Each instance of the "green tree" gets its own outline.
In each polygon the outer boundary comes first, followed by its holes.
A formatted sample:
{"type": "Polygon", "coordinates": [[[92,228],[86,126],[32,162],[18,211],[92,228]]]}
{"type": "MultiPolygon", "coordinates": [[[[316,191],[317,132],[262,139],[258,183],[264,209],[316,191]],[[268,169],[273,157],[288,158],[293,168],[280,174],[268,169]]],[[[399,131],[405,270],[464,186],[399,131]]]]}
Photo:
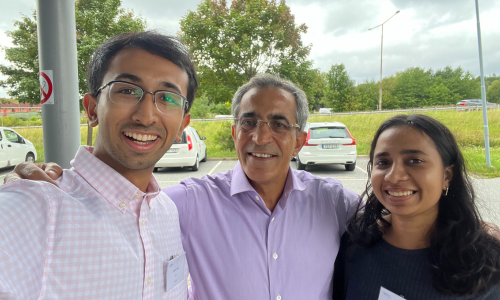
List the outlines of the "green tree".
{"type": "Polygon", "coordinates": [[[490,102],[495,103],[499,103],[500,105],[500,79],[496,79],[498,80],[493,81],[489,87],[487,91],[487,101],[490,102]]]}
{"type": "MultiPolygon", "coordinates": [[[[86,75],[86,65],[93,51],[106,39],[114,35],[126,32],[141,31],[146,28],[146,21],[140,17],[136,17],[132,11],[121,8],[121,0],[75,0],[76,27],[79,85],[79,90],[81,98],[87,92],[86,75]]],[[[8,36],[12,38],[13,47],[5,48],[5,57],[11,64],[10,66],[0,65],[0,72],[8,77],[4,80],[0,81],[0,85],[9,89],[8,94],[22,102],[36,104],[40,103],[38,54],[36,13],[34,10],[31,18],[22,14],[21,20],[14,21],[15,30],[6,32],[8,36]]]]}
{"type": "Polygon", "coordinates": [[[442,70],[438,70],[434,73],[432,77],[434,82],[437,78],[442,78],[442,83],[449,89],[450,93],[449,98],[443,100],[442,104],[455,104],[459,101],[465,99],[472,99],[480,97],[480,84],[476,79],[470,72],[465,72],[460,66],[454,69],[448,66],[442,70]]]}
{"type": "Polygon", "coordinates": [[[353,94],[354,81],[350,78],[345,68],[344,64],[334,64],[326,74],[326,81],[325,104],[330,107],[335,111],[357,110],[359,106],[353,94]]]}
{"type": "Polygon", "coordinates": [[[208,99],[203,95],[201,95],[196,97],[196,101],[193,102],[193,105],[190,110],[191,118],[194,119],[200,119],[207,118],[209,113],[209,108],[208,99]]]}
{"type": "MultiPolygon", "coordinates": [[[[399,79],[400,75],[398,73],[394,76],[383,78],[382,85],[382,109],[397,109],[402,107],[401,101],[397,96],[395,91],[398,84],[399,79]]],[[[377,102],[378,105],[378,99],[377,102]]]]}
{"type": "Polygon", "coordinates": [[[399,77],[393,95],[399,99],[401,108],[421,107],[428,105],[429,95],[429,89],[431,86],[431,79],[432,71],[417,67],[413,67],[405,70],[405,71],[398,73],[399,77]]]}
{"type": "Polygon", "coordinates": [[[194,60],[197,65],[201,93],[208,96],[210,103],[223,103],[230,100],[237,88],[259,73],[269,73],[278,74],[295,82],[300,86],[306,86],[306,82],[310,76],[305,76],[303,71],[310,69],[311,63],[306,59],[310,51],[310,46],[304,46],[301,40],[301,34],[308,30],[305,24],[297,26],[289,8],[284,1],[268,0],[233,0],[228,8],[226,0],[202,0],[195,11],[190,11],[181,19],[180,26],[181,30],[179,34],[190,48],[194,60]]]}
{"type": "Polygon", "coordinates": [[[360,110],[376,110],[379,100],[379,84],[373,80],[369,81],[367,80],[363,83],[359,84],[356,88],[356,92],[358,100],[360,104],[360,110]]]}

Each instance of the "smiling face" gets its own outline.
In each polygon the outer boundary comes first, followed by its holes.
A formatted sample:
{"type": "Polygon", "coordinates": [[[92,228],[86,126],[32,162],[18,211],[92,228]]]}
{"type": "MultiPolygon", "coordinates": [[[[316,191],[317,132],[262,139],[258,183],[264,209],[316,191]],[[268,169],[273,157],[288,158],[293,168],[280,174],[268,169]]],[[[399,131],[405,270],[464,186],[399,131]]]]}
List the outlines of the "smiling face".
{"type": "MultiPolygon", "coordinates": [[[[233,125],[232,134],[239,160],[243,170],[253,185],[268,185],[273,184],[278,189],[282,189],[286,180],[292,155],[296,156],[304,143],[306,134],[294,128],[280,135],[273,134],[265,123],[261,122],[256,129],[247,132],[238,125],[233,125]]],[[[283,89],[270,87],[261,89],[251,88],[242,98],[237,118],[248,117],[258,120],[271,121],[282,121],[289,124],[295,124],[296,101],[291,93],[283,89]]]]}
{"type": "Polygon", "coordinates": [[[373,190],[378,200],[391,212],[392,218],[403,216],[418,216],[422,215],[436,217],[438,210],[438,202],[442,193],[449,185],[452,175],[452,167],[444,167],[441,157],[433,141],[426,134],[408,126],[399,126],[386,129],[379,137],[374,152],[371,180],[373,190]]]}
{"type": "MultiPolygon", "coordinates": [[[[92,126],[100,125],[93,154],[123,175],[131,170],[152,170],[155,164],[165,153],[170,147],[176,138],[180,136],[184,127],[189,123],[190,114],[167,115],[160,113],[155,105],[151,94],[145,94],[139,103],[131,107],[120,106],[110,101],[109,92],[110,87],[105,87],[98,96],[99,101],[94,97],[87,94],[83,100],[92,126]]],[[[175,92],[186,97],[188,84],[188,75],[172,62],[154,55],[142,49],[123,49],[111,61],[102,84],[115,80],[130,82],[140,86],[147,91],[165,90],[175,92]]]]}

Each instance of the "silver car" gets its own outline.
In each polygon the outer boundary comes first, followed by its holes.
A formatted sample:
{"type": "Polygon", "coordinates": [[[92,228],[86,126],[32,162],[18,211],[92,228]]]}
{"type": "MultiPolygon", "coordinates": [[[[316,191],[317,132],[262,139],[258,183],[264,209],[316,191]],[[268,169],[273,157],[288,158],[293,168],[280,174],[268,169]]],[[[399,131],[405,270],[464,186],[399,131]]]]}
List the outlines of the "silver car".
{"type": "Polygon", "coordinates": [[[356,166],[357,151],[356,148],[356,142],[344,124],[337,122],[329,122],[327,123],[308,123],[306,126],[307,136],[305,144],[299,153],[297,159],[297,165],[299,170],[305,170],[307,165],[320,164],[344,164],[347,171],[353,171],[356,166]]]}
{"type": "MultiPolygon", "coordinates": [[[[463,100],[459,101],[456,105],[456,107],[460,109],[461,108],[465,109],[474,108],[478,108],[482,107],[482,100],[480,99],[471,99],[469,100],[463,100]]],[[[487,107],[495,107],[497,104],[489,102],[486,102],[487,107]]]]}
{"type": "Polygon", "coordinates": [[[200,162],[206,161],[207,157],[207,149],[205,144],[203,141],[207,139],[204,137],[200,137],[196,130],[192,127],[189,126],[184,129],[180,142],[175,141],[174,143],[164,156],[156,163],[154,170],[156,172],[159,168],[168,167],[190,167],[194,171],[198,171],[200,162]]]}

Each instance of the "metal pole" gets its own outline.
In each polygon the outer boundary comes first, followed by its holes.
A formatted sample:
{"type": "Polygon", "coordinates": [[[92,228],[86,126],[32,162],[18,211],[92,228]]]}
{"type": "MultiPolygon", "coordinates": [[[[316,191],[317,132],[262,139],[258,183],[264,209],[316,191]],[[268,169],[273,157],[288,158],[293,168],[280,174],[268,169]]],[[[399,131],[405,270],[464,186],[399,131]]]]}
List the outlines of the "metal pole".
{"type": "Polygon", "coordinates": [[[491,166],[490,152],[489,139],[489,134],[487,112],[486,93],[484,75],[482,53],[482,48],[481,35],[479,14],[478,1],[479,0],[475,0],[476,9],[477,29],[478,42],[479,58],[480,65],[481,87],[482,104],[483,112],[483,126],[484,130],[485,146],[486,162],[487,166],[491,166]]]}
{"type": "Polygon", "coordinates": [[[382,62],[383,40],[383,25],[382,23],[381,30],[381,55],[380,72],[380,78],[379,95],[379,105],[378,109],[381,110],[382,110],[382,62]]]}
{"type": "Polygon", "coordinates": [[[42,100],[47,100],[42,106],[44,157],[45,162],[55,162],[64,168],[70,168],[70,163],[81,144],[78,81],[75,12],[75,0],[36,0],[39,61],[41,96],[42,100]]]}

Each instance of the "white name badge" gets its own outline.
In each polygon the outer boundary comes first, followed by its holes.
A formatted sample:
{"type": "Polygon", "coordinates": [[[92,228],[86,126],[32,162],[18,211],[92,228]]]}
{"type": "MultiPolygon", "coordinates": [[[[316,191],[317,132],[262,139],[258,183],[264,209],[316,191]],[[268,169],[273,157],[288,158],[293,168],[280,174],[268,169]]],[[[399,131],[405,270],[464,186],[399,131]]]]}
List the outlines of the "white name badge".
{"type": "Polygon", "coordinates": [[[381,287],[378,300],[404,300],[405,298],[398,295],[388,290],[383,287],[381,287]]]}
{"type": "Polygon", "coordinates": [[[185,252],[171,259],[164,262],[164,280],[165,292],[169,291],[180,282],[184,279],[185,256],[185,252]]]}

